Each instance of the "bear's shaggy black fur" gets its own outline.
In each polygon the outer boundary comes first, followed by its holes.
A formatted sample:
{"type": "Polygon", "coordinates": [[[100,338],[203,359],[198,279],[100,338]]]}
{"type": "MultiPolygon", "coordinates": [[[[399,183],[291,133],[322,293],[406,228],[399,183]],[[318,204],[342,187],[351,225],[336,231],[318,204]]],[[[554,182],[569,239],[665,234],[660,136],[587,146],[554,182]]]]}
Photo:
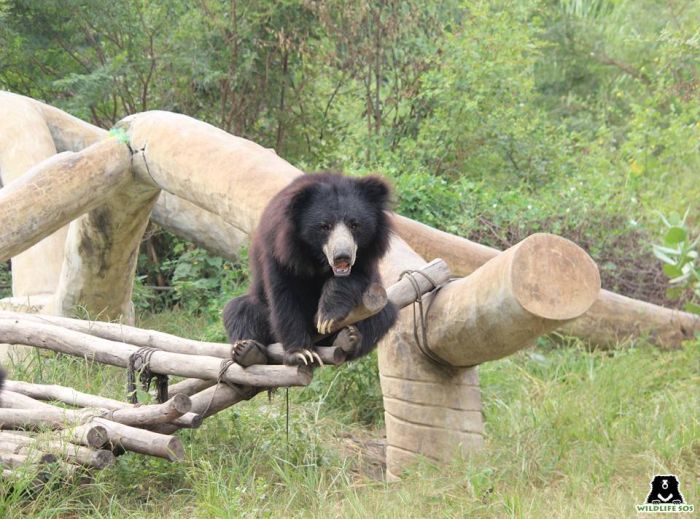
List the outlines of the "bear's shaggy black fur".
{"type": "MultiPolygon", "coordinates": [[[[371,283],[379,280],[378,263],[388,248],[391,228],[387,213],[391,191],[384,180],[375,176],[353,178],[331,173],[319,173],[299,177],[274,197],[264,211],[253,239],[250,254],[252,281],[248,293],[229,302],[224,309],[224,324],[231,343],[249,338],[264,344],[280,341],[285,349],[285,364],[300,364],[300,354],[312,347],[311,338],[317,331],[317,324],[325,321],[340,322],[361,301],[362,295],[371,283]],[[331,236],[340,236],[344,245],[333,249],[331,236]],[[346,247],[349,242],[353,251],[346,247]]],[[[361,338],[348,358],[355,358],[367,354],[396,321],[398,309],[390,302],[381,312],[357,324],[361,338]]]]}

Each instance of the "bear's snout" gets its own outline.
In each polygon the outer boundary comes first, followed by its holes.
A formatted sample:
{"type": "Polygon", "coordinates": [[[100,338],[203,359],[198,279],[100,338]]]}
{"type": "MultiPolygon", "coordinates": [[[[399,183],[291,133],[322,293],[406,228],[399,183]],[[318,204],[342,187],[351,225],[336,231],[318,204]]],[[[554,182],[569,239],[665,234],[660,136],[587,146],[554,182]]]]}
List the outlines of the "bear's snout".
{"type": "Polygon", "coordinates": [[[335,276],[341,277],[350,275],[352,267],[356,259],[357,245],[351,232],[344,223],[338,223],[331,231],[328,237],[327,241],[323,247],[323,251],[332,269],[335,276]]]}

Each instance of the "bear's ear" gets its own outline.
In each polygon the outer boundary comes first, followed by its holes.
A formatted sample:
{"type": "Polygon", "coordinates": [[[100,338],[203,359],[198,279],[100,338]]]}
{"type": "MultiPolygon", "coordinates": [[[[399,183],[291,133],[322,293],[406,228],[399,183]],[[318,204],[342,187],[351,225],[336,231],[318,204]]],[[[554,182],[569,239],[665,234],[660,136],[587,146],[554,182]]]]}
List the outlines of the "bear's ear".
{"type": "Polygon", "coordinates": [[[357,185],[361,195],[367,199],[372,205],[378,206],[384,209],[389,209],[391,198],[391,189],[388,183],[381,177],[375,175],[371,175],[357,179],[357,185]]]}

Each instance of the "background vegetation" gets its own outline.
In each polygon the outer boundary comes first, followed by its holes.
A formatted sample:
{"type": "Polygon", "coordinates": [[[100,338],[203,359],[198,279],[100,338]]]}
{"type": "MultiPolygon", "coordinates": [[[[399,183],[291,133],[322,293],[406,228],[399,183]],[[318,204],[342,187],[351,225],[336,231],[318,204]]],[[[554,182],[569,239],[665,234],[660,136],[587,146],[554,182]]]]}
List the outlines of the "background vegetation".
{"type": "MultiPolygon", "coordinates": [[[[563,235],[584,246],[599,264],[605,288],[663,305],[681,307],[699,298],[696,236],[700,233],[700,3],[694,0],[477,0],[460,2],[296,0],[214,1],[0,0],[0,88],[38,98],[106,128],[128,114],[153,108],[181,112],[276,149],[277,153],[307,171],[330,168],[358,174],[375,170],[393,179],[399,212],[429,224],[503,249],[530,233],[543,230],[563,235]],[[668,279],[686,277],[668,292],[668,279]]],[[[279,397],[268,405],[261,399],[216,418],[191,435],[189,463],[177,468],[128,456],[88,487],[48,494],[30,504],[19,498],[6,500],[7,511],[49,516],[83,513],[100,516],[191,515],[194,502],[205,516],[276,515],[377,515],[390,504],[422,517],[437,505],[448,515],[571,516],[625,515],[642,496],[653,472],[678,472],[689,501],[700,505],[698,402],[697,340],[680,352],[661,354],[641,346],[614,354],[588,353],[579,343],[562,350],[543,341],[537,349],[481,368],[490,448],[482,458],[457,463],[450,472],[412,477],[398,488],[373,482],[372,439],[381,436],[381,402],[374,359],[322,373],[310,388],[293,392],[293,434],[301,438],[285,450],[279,397]],[[339,447],[348,437],[361,447],[351,451],[339,447]]],[[[143,324],[195,337],[223,339],[218,315],[225,299],[246,289],[247,275],[245,251],[237,263],[215,258],[154,227],[143,242],[136,293],[143,324]]],[[[92,372],[76,385],[119,396],[121,381],[92,372]]],[[[37,367],[26,376],[55,381],[74,360],[41,358],[56,371],[37,367]]],[[[8,289],[8,267],[1,267],[0,291],[8,289]]]]}

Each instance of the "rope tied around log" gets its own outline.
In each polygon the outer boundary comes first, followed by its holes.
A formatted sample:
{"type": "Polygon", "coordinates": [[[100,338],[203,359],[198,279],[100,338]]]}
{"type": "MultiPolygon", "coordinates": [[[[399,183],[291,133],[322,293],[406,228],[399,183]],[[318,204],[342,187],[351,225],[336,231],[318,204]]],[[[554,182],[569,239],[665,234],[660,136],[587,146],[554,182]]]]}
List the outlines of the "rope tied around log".
{"type": "Polygon", "coordinates": [[[153,379],[156,378],[156,398],[158,403],[165,403],[168,399],[168,375],[153,373],[150,368],[150,360],[153,354],[161,350],[151,347],[142,347],[129,356],[127,366],[127,383],[128,401],[133,404],[138,404],[138,399],[136,389],[136,372],[139,371],[139,379],[145,391],[149,391],[153,379]]]}
{"type": "Polygon", "coordinates": [[[220,367],[215,388],[205,409],[200,414],[204,417],[206,417],[215,397],[219,387],[219,384],[225,384],[235,392],[243,399],[247,396],[246,392],[238,385],[224,379],[225,372],[236,362],[232,359],[223,359],[220,364],[220,367]]]}
{"type": "Polygon", "coordinates": [[[405,278],[409,280],[415,292],[416,297],[412,305],[413,313],[413,324],[414,338],[418,347],[422,354],[432,362],[437,365],[444,368],[453,368],[453,366],[438,356],[429,348],[427,336],[427,328],[425,322],[423,306],[423,295],[417,280],[413,275],[418,274],[422,276],[431,284],[432,288],[429,293],[439,289],[440,285],[426,273],[420,270],[409,270],[402,271],[399,277],[399,281],[405,278]],[[420,327],[417,316],[417,312],[420,316],[420,327]],[[419,337],[419,327],[421,332],[419,337]]]}

